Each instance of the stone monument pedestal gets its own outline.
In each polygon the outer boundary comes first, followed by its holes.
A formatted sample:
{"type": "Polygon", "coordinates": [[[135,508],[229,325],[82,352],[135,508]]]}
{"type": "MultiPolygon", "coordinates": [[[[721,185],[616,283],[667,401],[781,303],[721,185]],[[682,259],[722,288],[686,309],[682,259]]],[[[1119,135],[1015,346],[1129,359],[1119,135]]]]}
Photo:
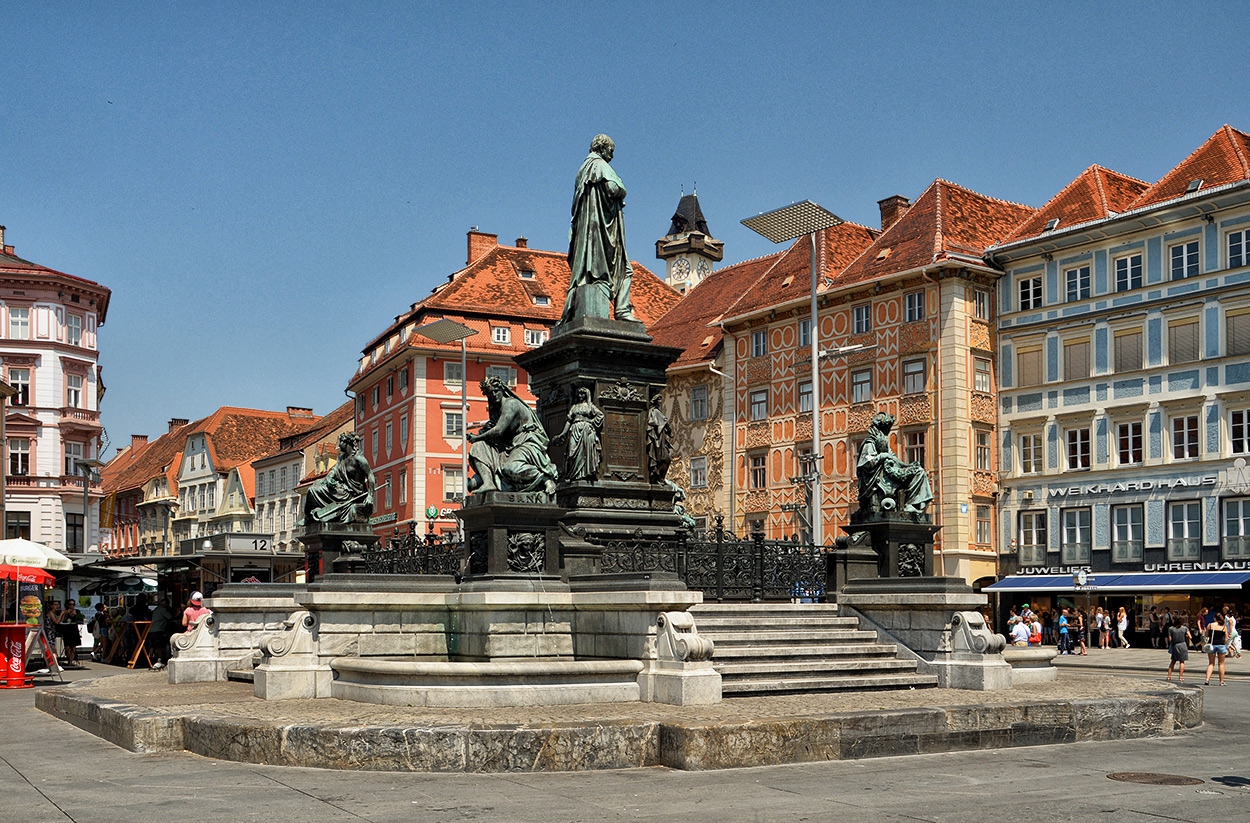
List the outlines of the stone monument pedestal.
{"type": "Polygon", "coordinates": [[[458,515],[463,524],[468,544],[467,572],[468,576],[523,574],[560,576],[559,536],[563,509],[549,503],[546,495],[540,492],[518,492],[488,491],[470,493],[458,515]]]}
{"type": "Polygon", "coordinates": [[[317,521],[305,521],[303,533],[298,537],[305,548],[307,561],[308,583],[312,582],[322,575],[334,573],[360,573],[364,571],[363,551],[378,543],[378,538],[366,522],[336,523],[321,523],[317,521]]]}

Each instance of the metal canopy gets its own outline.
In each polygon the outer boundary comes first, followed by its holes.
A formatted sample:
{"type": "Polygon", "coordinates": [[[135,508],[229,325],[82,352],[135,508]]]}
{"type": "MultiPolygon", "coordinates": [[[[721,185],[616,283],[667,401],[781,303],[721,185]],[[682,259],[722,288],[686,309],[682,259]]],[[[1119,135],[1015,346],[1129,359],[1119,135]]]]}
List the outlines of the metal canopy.
{"type": "Polygon", "coordinates": [[[479,332],[455,321],[446,318],[442,318],[417,328],[413,331],[438,343],[444,344],[458,341],[477,334],[479,332]]]}
{"type": "Polygon", "coordinates": [[[846,221],[807,199],[806,200],[741,220],[742,224],[775,243],[780,243],[836,226],[846,221]]]}
{"type": "MultiPolygon", "coordinates": [[[[1095,574],[1087,588],[1093,592],[1159,592],[1191,589],[1224,590],[1239,590],[1250,577],[1250,571],[1202,571],[1194,572],[1095,574]]],[[[1055,575],[1024,575],[1010,576],[987,587],[983,591],[1052,592],[1071,592],[1075,590],[1071,574],[1055,575]]]]}

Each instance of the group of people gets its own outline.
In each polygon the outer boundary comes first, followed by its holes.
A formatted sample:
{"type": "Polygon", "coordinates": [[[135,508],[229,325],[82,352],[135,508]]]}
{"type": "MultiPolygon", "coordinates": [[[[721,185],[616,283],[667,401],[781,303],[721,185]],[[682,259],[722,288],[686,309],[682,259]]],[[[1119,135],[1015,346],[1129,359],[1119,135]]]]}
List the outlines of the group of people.
{"type": "Polygon", "coordinates": [[[1220,611],[1208,608],[1199,613],[1192,628],[1188,626],[1187,615],[1164,613],[1159,620],[1171,656],[1166,679],[1170,681],[1175,669],[1179,682],[1184,682],[1184,671],[1191,646],[1199,646],[1209,659],[1205,675],[1205,685],[1209,685],[1213,674],[1218,673],[1219,685],[1226,686],[1226,658],[1230,656],[1241,658],[1242,637],[1238,626],[1239,618],[1234,609],[1226,606],[1220,611]]]}
{"type": "MultiPolygon", "coordinates": [[[[137,595],[129,606],[119,605],[110,609],[102,602],[97,603],[87,625],[94,639],[93,661],[125,665],[135,653],[140,635],[134,628],[137,621],[150,621],[144,647],[153,669],[162,669],[167,665],[170,655],[170,638],[176,633],[180,622],[183,631],[190,631],[210,610],[203,606],[203,595],[194,591],[179,618],[171,608],[169,598],[161,594],[152,606],[146,594],[137,595]]],[[[76,652],[79,642],[77,625],[73,625],[74,638],[64,635],[67,663],[70,667],[76,666],[76,652]]],[[[84,621],[71,600],[57,621],[57,625],[65,624],[69,611],[78,612],[77,624],[84,621]]]]}
{"type": "Polygon", "coordinates": [[[1106,648],[1105,633],[1109,633],[1113,625],[1117,626],[1125,648],[1129,645],[1124,637],[1129,621],[1122,607],[1118,616],[1121,623],[1112,620],[1109,612],[1105,615],[1100,607],[1094,615],[1088,615],[1084,610],[1062,607],[1057,614],[1049,610],[1037,613],[1026,603],[1019,609],[1012,606],[1008,624],[1011,642],[1016,646],[1037,646],[1055,644],[1060,654],[1087,655],[1089,646],[1091,626],[1099,635],[1100,647],[1106,648]]]}

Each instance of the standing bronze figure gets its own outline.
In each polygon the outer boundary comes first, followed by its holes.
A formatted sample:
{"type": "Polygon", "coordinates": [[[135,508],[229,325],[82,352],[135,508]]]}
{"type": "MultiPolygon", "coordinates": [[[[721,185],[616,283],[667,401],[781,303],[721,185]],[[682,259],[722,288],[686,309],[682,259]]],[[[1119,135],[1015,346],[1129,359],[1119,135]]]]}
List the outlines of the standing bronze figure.
{"type": "Polygon", "coordinates": [[[649,478],[652,483],[664,483],[671,462],[674,443],[673,432],[670,422],[663,410],[662,395],[658,393],[651,398],[648,412],[647,433],[647,453],[649,465],[649,478]]]}
{"type": "Polygon", "coordinates": [[[633,270],[626,253],[623,212],[626,189],[610,165],[614,152],[614,143],[607,135],[601,134],[593,138],[589,154],[578,173],[574,192],[568,261],[571,272],[569,288],[561,319],[561,323],[582,317],[608,318],[610,305],[616,320],[636,320],[630,298],[633,270]]]}
{"type": "Polygon", "coordinates": [[[564,429],[552,439],[557,444],[567,442],[567,453],[564,477],[568,481],[591,480],[597,478],[602,452],[600,437],[604,420],[604,413],[592,403],[590,390],[584,386],[576,390],[577,401],[569,410],[564,429]]]}

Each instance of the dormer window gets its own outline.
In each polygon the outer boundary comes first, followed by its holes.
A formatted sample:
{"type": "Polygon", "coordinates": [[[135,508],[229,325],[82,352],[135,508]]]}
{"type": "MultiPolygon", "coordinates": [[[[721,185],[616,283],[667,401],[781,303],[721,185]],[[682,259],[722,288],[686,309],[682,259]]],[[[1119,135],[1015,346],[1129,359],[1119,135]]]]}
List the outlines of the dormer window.
{"type": "Polygon", "coordinates": [[[545,295],[533,295],[533,301],[536,306],[549,306],[551,301],[549,296],[545,295]]]}
{"type": "Polygon", "coordinates": [[[510,332],[510,328],[505,326],[496,327],[492,325],[491,330],[493,343],[503,345],[510,345],[511,341],[510,332]]]}
{"type": "Polygon", "coordinates": [[[519,270],[519,275],[521,279],[532,280],[536,279],[536,275],[534,270],[526,269],[519,270]]]}

